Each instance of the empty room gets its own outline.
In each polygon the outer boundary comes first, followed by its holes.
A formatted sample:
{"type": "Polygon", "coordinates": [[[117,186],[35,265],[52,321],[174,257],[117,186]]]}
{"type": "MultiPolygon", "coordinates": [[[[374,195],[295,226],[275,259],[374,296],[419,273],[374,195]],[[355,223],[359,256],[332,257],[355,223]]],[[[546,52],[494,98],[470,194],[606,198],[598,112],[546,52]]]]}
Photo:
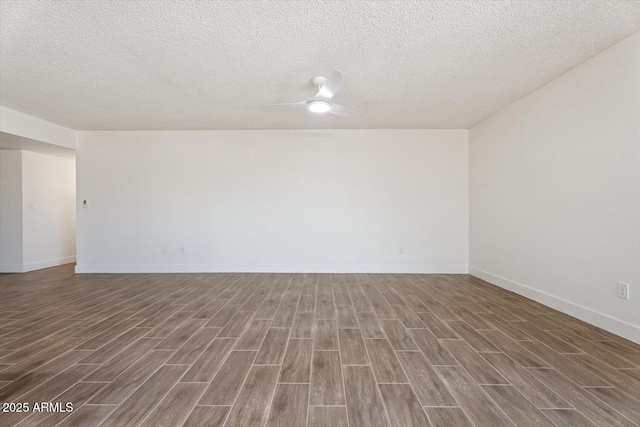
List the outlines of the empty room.
{"type": "Polygon", "coordinates": [[[640,426],[640,1],[540,1],[48,0],[0,0],[0,426],[375,427],[640,426]]]}

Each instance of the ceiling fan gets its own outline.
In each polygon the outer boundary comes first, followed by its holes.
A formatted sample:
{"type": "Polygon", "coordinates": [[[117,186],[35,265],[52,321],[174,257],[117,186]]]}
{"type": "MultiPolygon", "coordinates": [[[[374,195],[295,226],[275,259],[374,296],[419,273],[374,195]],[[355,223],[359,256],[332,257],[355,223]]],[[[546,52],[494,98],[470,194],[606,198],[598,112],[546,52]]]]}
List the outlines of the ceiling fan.
{"type": "Polygon", "coordinates": [[[334,69],[328,77],[320,76],[316,76],[311,79],[312,84],[318,87],[318,93],[313,97],[304,101],[294,103],[274,104],[275,105],[306,105],[309,111],[316,113],[324,113],[328,112],[340,116],[350,116],[355,114],[355,112],[332,101],[332,99],[341,87],[342,77],[342,73],[334,69]]]}

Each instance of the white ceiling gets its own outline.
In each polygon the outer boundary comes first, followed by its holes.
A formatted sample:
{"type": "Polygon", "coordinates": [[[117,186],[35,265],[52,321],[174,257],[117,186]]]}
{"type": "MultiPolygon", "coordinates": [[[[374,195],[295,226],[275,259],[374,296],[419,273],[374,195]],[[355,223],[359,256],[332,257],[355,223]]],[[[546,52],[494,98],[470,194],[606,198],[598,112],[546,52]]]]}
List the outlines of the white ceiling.
{"type": "Polygon", "coordinates": [[[632,33],[640,29],[640,2],[636,1],[254,1],[60,1],[2,0],[0,8],[0,105],[75,129],[283,129],[316,128],[467,128],[632,33]],[[312,75],[329,73],[334,67],[344,73],[343,87],[334,100],[360,113],[351,118],[312,114],[303,108],[271,107],[267,104],[301,101],[316,93],[310,82],[312,75]]]}

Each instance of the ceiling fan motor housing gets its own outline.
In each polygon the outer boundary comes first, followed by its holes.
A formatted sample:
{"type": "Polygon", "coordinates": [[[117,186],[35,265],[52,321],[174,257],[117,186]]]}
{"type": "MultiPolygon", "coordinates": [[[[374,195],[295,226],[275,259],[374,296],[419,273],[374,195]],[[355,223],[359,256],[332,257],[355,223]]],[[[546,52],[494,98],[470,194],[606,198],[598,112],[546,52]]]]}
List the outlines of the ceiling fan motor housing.
{"type": "Polygon", "coordinates": [[[326,81],[326,77],[324,76],[314,76],[311,80],[312,84],[317,87],[321,87],[325,82],[326,81]]]}

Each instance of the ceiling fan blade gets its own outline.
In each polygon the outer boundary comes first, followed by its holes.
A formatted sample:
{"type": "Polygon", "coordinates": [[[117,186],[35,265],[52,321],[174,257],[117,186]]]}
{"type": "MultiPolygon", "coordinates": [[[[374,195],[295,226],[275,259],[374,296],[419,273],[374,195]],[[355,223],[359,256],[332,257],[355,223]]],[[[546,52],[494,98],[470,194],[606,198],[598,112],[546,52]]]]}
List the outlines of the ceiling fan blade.
{"type": "Polygon", "coordinates": [[[335,115],[346,117],[352,116],[356,114],[356,112],[345,107],[335,103],[331,103],[330,107],[329,108],[329,112],[335,115]]]}
{"type": "Polygon", "coordinates": [[[303,105],[307,104],[307,103],[306,99],[305,101],[290,103],[284,103],[270,104],[267,105],[271,106],[280,106],[297,105],[303,105]]]}
{"type": "Polygon", "coordinates": [[[337,93],[340,88],[342,79],[342,73],[334,69],[329,75],[317,94],[316,97],[320,97],[330,99],[337,93]]]}

